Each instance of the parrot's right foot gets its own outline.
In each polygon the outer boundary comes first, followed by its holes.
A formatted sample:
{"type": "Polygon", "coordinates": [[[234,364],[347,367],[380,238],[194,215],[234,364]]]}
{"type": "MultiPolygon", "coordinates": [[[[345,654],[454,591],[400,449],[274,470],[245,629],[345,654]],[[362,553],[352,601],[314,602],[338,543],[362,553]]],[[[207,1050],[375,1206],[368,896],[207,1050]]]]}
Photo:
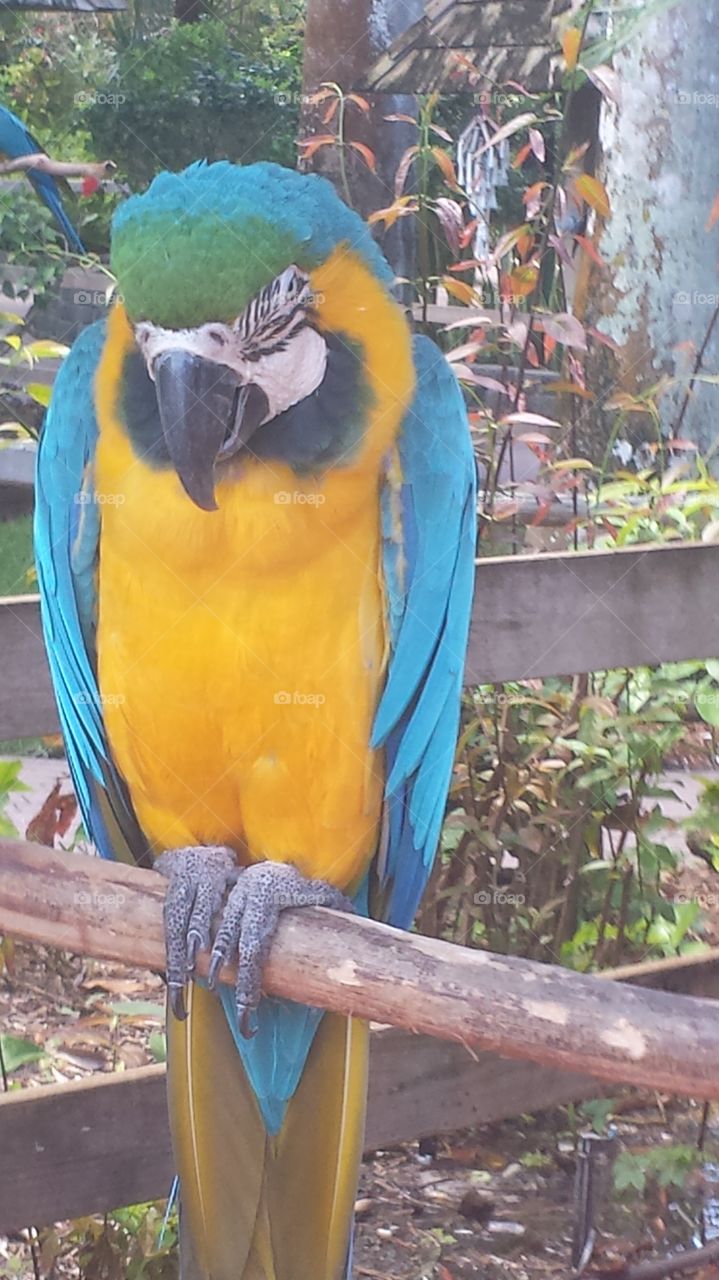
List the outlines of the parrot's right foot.
{"type": "Polygon", "coordinates": [[[194,975],[196,958],[199,952],[210,948],[212,923],[222,906],[226,891],[237,882],[239,871],[234,853],[229,848],[218,846],[193,846],[166,851],[155,860],[155,867],[169,882],[163,909],[166,949],[166,976],[170,1006],[175,1017],[183,1021],[187,1016],[184,1000],[184,988],[194,975]]]}

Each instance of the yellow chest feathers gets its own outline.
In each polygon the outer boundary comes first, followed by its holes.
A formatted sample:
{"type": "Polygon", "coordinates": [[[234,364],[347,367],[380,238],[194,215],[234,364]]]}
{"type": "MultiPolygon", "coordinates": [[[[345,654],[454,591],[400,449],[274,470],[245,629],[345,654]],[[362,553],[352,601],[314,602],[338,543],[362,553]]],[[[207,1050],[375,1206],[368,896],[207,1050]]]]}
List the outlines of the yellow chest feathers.
{"type": "Polygon", "coordinates": [[[135,455],[117,412],[122,367],[134,338],[121,306],[112,315],[96,388],[99,428],[95,481],[102,512],[98,634],[99,674],[110,744],[147,835],[158,847],[219,841],[233,845],[242,857],[289,857],[308,872],[349,884],[361,873],[375,846],[382,793],[382,761],[368,748],[371,726],[383,677],[385,642],[381,565],[379,488],[383,458],[392,445],[414,385],[409,336],[403,317],[357,259],[347,255],[333,257],[312,277],[321,324],[359,345],[372,394],[364,437],[352,461],[318,476],[299,478],[286,464],[251,462],[217,485],[218,512],[202,512],[186,497],[173,471],[153,469],[135,455]]]}

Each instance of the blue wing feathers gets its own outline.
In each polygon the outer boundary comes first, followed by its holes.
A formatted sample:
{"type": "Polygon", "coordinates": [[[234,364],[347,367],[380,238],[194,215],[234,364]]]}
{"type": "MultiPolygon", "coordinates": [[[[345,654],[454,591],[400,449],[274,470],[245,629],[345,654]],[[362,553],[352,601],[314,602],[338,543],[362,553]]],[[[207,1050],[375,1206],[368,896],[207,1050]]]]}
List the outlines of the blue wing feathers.
{"type": "Polygon", "coordinates": [[[47,652],[69,764],[86,828],[103,857],[145,861],[146,849],[122,781],[114,767],[106,737],[95,668],[94,633],[97,558],[100,532],[99,508],[87,479],[94,457],[97,434],[92,388],[105,337],[105,322],[99,322],[82,332],[58,373],[39,448],[36,481],[35,544],[42,617],[47,652]]]}
{"type": "MultiPolygon", "coordinates": [[[[36,170],[29,170],[27,175],[37,193],[52,213],[73,250],[79,253],[84,253],[84,247],[62,204],[57,184],[52,175],[36,170]]],[[[17,116],[6,108],[0,105],[0,151],[10,158],[14,159],[43,152],[43,148],[17,116]]]]}
{"type": "MultiPolygon", "coordinates": [[[[387,586],[392,651],[387,681],[374,725],[373,744],[385,747],[388,776],[386,788],[389,828],[387,847],[376,870],[385,887],[386,917],[392,924],[409,927],[431,870],[442,823],[459,724],[459,705],[473,589],[476,514],[475,469],[463,397],[453,374],[440,350],[426,338],[416,338],[414,347],[418,386],[400,438],[402,526],[404,581],[399,580],[397,548],[392,545],[392,524],[383,520],[385,540],[384,570],[387,586]]],[[[385,507],[391,499],[385,490],[385,507]]]]}

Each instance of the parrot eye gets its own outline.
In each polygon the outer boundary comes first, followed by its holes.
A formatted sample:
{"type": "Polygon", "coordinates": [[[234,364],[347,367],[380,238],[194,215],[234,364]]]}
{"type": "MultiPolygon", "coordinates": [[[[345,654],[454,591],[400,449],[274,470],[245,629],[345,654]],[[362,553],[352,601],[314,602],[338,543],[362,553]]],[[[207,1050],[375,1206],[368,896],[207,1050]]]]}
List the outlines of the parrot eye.
{"type": "Polygon", "coordinates": [[[212,329],[207,332],[210,339],[219,345],[224,346],[227,340],[226,336],[219,330],[212,329]]]}

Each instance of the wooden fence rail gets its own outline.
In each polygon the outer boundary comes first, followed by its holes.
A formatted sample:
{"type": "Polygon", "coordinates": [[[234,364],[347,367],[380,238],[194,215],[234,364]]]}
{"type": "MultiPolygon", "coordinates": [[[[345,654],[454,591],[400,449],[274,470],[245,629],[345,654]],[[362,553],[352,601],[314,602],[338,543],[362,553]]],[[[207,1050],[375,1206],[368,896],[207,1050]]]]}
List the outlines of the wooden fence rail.
{"type": "MultiPolygon", "coordinates": [[[[648,1084],[695,1097],[719,1098],[716,1053],[719,1048],[719,1020],[711,1000],[719,996],[719,948],[698,957],[636,965],[596,977],[462,949],[324,911],[287,913],[268,967],[268,990],[344,1010],[401,1022],[414,1030],[388,1028],[373,1035],[367,1149],[600,1094],[605,1080],[648,1084]],[[614,985],[607,978],[648,987],[614,985]]],[[[64,1084],[36,1088],[0,1097],[0,1149],[13,1177],[0,1180],[0,1233],[166,1195],[172,1170],[162,1066],[64,1084]]],[[[0,929],[22,938],[52,943],[89,955],[162,969],[161,902],[165,885],[155,873],[11,841],[0,841],[0,929]]]]}
{"type": "MultiPolygon", "coordinates": [[[[284,912],[265,973],[268,993],[459,1042],[470,1049],[485,1049],[562,1069],[581,1070],[602,1079],[665,1089],[684,1096],[719,1099],[719,1020],[711,1001],[617,984],[555,966],[469,949],[393,929],[373,921],[322,910],[284,912]]],[[[82,954],[162,971],[165,963],[161,913],[166,882],[155,872],[49,849],[40,845],[0,840],[0,929],[18,938],[49,943],[82,954]]],[[[206,973],[206,955],[197,962],[200,974],[206,973]]],[[[228,967],[221,980],[231,983],[235,976],[228,967]]]]}
{"type": "MultiPolygon", "coordinates": [[[[651,546],[610,551],[493,558],[478,563],[476,574],[475,605],[465,673],[467,684],[485,683],[718,656],[717,605],[719,598],[719,551],[712,545],[684,544],[672,546],[651,546]]],[[[58,732],[59,727],[43,648],[37,596],[0,598],[0,651],[4,676],[0,686],[0,740],[58,732]]]]}

